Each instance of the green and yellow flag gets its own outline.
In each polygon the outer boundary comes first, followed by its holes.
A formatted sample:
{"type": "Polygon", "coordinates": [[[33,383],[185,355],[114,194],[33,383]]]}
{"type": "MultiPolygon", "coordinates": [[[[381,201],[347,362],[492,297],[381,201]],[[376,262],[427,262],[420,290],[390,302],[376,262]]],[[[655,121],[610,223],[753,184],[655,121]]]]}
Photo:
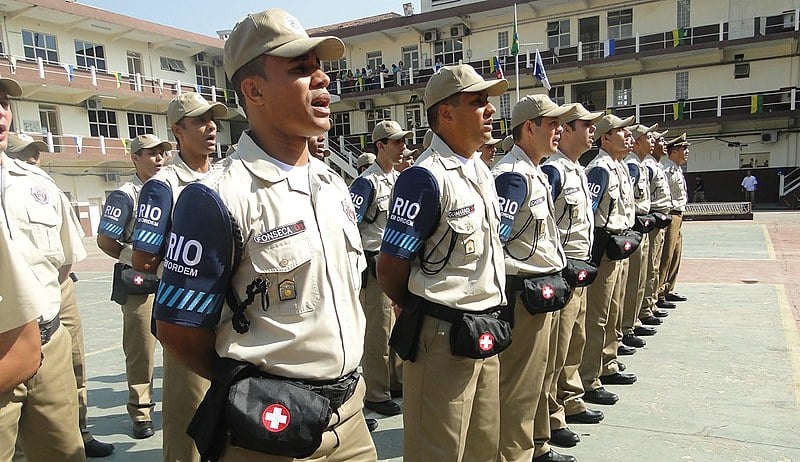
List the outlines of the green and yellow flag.
{"type": "Polygon", "coordinates": [[[116,82],[116,87],[119,89],[121,86],[121,73],[119,72],[115,72],[114,75],[116,82]]]}
{"type": "Polygon", "coordinates": [[[673,43],[673,47],[677,47],[681,45],[684,42],[686,30],[682,28],[678,29],[674,29],[672,32],[673,43]]]}
{"type": "Polygon", "coordinates": [[[518,55],[519,51],[519,40],[518,36],[516,20],[515,21],[513,29],[513,39],[512,44],[510,50],[510,54],[514,56],[518,55]]]}
{"type": "Polygon", "coordinates": [[[763,95],[751,95],[751,103],[750,112],[751,114],[756,113],[763,113],[763,95]]]}
{"type": "Polygon", "coordinates": [[[123,148],[126,154],[129,154],[130,148],[128,139],[123,138],[121,139],[123,147],[123,148]]]}
{"type": "Polygon", "coordinates": [[[684,116],[684,102],[682,101],[678,101],[680,102],[673,103],[673,120],[682,120],[684,116]]]}

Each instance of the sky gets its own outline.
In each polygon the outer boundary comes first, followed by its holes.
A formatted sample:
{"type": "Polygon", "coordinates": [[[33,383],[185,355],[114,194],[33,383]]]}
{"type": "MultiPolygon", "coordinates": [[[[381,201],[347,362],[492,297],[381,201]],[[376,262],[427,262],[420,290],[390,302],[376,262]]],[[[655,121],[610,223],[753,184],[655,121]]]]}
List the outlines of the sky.
{"type": "Polygon", "coordinates": [[[269,8],[283,8],[296,17],[305,28],[313,28],[389,12],[403,14],[402,5],[409,1],[414,4],[414,13],[420,13],[420,0],[328,0],[324,1],[293,0],[273,0],[266,2],[255,2],[251,0],[195,0],[191,2],[170,0],[79,0],[80,3],[149,21],[215,37],[218,30],[230,29],[242,17],[249,13],[269,8]]]}

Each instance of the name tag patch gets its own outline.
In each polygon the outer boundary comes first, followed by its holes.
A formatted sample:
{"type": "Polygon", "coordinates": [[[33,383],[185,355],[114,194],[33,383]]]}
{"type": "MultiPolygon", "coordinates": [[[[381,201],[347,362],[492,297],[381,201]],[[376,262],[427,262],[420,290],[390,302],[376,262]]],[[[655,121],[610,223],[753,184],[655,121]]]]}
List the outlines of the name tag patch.
{"type": "Polygon", "coordinates": [[[469,206],[458,209],[452,210],[448,212],[448,218],[457,218],[467,216],[475,211],[475,205],[471,205],[469,206]]]}
{"type": "Polygon", "coordinates": [[[531,200],[529,206],[532,207],[536,206],[543,203],[546,199],[546,196],[541,196],[541,197],[531,200]]]}
{"type": "Polygon", "coordinates": [[[306,230],[306,226],[303,220],[291,224],[285,225],[268,230],[260,234],[256,235],[253,239],[256,243],[263,244],[268,244],[303,232],[306,230]]]}

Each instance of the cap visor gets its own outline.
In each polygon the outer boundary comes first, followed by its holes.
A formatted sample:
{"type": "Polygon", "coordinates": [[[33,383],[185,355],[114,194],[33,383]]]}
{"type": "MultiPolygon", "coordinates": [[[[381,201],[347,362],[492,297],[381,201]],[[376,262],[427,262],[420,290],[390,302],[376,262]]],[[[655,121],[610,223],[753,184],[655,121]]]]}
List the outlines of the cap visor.
{"type": "Polygon", "coordinates": [[[618,124],[612,128],[625,128],[635,124],[635,116],[631,116],[623,120],[618,124]]]}
{"type": "Polygon", "coordinates": [[[312,50],[316,51],[317,57],[321,60],[326,61],[337,60],[344,56],[345,47],[343,42],[339,38],[330,36],[328,37],[313,37],[296,39],[266,52],[267,55],[289,58],[294,58],[302,55],[312,50]]]}
{"type": "Polygon", "coordinates": [[[461,92],[478,93],[476,92],[486,91],[489,96],[500,96],[508,89],[508,81],[504,79],[493,80],[480,82],[465,87],[461,92]]]}
{"type": "Polygon", "coordinates": [[[22,96],[23,91],[20,85],[16,80],[8,78],[0,78],[0,87],[5,90],[8,96],[14,97],[18,97],[22,96]]]}
{"type": "Polygon", "coordinates": [[[228,109],[224,104],[220,103],[213,103],[208,106],[203,106],[199,108],[195,109],[184,114],[184,117],[198,117],[205,114],[209,111],[213,111],[214,118],[218,119],[226,117],[228,113],[228,109]]]}
{"type": "Polygon", "coordinates": [[[393,140],[398,140],[402,138],[410,138],[413,136],[413,132],[409,131],[403,131],[394,134],[388,137],[388,139],[393,140]]]}
{"type": "Polygon", "coordinates": [[[570,107],[560,106],[546,112],[541,115],[543,117],[559,117],[563,116],[567,114],[575,108],[570,107]]]}
{"type": "Polygon", "coordinates": [[[576,120],[583,120],[587,121],[596,122],[604,116],[606,114],[603,112],[592,112],[590,113],[585,115],[577,118],[576,120]]]}

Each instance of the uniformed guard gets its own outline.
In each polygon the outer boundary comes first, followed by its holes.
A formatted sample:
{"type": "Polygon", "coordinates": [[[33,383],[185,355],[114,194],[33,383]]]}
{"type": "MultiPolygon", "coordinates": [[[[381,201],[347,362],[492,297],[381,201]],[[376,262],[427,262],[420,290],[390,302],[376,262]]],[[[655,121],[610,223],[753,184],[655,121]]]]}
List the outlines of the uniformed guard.
{"type": "Polygon", "coordinates": [[[672,220],[666,231],[664,242],[664,248],[660,265],[660,287],[659,298],[669,302],[675,302],[686,301],[686,297],[674,292],[676,278],[679,271],[682,253],[682,237],[681,228],[683,215],[688,199],[686,184],[682,168],[688,159],[689,149],[690,144],[684,134],[671,140],[666,144],[668,157],[661,159],[669,184],[672,200],[672,205],[670,213],[672,220]]]}
{"type": "Polygon", "coordinates": [[[362,355],[365,321],[358,297],[365,262],[353,207],[344,181],[322,162],[309,156],[308,139],[330,129],[329,80],[318,62],[342,58],[344,43],[336,37],[309,37],[296,19],[280,9],[272,9],[247,15],[233,29],[224,46],[224,66],[252,128],[242,134],[237,150],[214,175],[185,188],[177,202],[154,313],[161,343],[198,374],[216,379],[188,429],[203,457],[228,461],[282,461],[309,457],[331,461],[374,461],[377,456],[362,413],[364,386],[356,370],[362,355]],[[250,415],[246,409],[258,409],[258,415],[250,415]]]}
{"type": "Polygon", "coordinates": [[[402,153],[399,163],[395,164],[394,168],[397,172],[402,173],[406,169],[414,165],[415,159],[420,153],[419,149],[415,149],[411,150],[407,148],[402,153]]]}
{"type": "MultiPolygon", "coordinates": [[[[33,462],[68,461],[85,461],[83,444],[78,426],[78,394],[71,359],[71,339],[66,329],[61,327],[58,314],[61,306],[60,284],[68,275],[71,264],[84,258],[86,253],[77,230],[71,224],[70,214],[74,213],[68,201],[48,175],[39,168],[1,154],[0,175],[2,203],[5,217],[3,224],[16,245],[16,250],[30,267],[35,278],[36,293],[42,304],[38,322],[40,337],[42,362],[37,374],[0,395],[0,460],[10,461],[14,454],[15,443],[19,434],[26,460],[33,462]]],[[[17,82],[3,78],[0,82],[0,125],[10,127],[13,117],[8,97],[19,97],[23,93],[17,82]]],[[[8,131],[0,135],[0,150],[6,151],[8,131]]],[[[2,280],[7,278],[4,264],[2,280]]]]}
{"type": "Polygon", "coordinates": [[[393,167],[401,161],[405,149],[405,140],[413,136],[413,132],[403,130],[396,121],[386,120],[377,123],[372,132],[372,144],[377,154],[375,163],[357,178],[350,187],[350,194],[355,208],[368,268],[362,284],[362,299],[366,320],[366,329],[362,367],[366,386],[365,407],[384,415],[396,415],[402,412],[400,405],[391,399],[391,386],[394,381],[396,390],[401,387],[399,379],[401,361],[387,343],[395,320],[391,301],[383,292],[376,278],[375,265],[386,225],[392,190],[399,174],[393,167]]]}
{"type": "Polygon", "coordinates": [[[547,178],[540,168],[542,159],[555,153],[562,130],[559,118],[574,108],[557,106],[547,95],[528,95],[518,102],[512,110],[511,128],[515,143],[510,152],[500,159],[493,170],[501,214],[500,238],[504,245],[507,296],[513,311],[513,343],[500,354],[500,376],[499,381],[500,417],[498,461],[575,461],[574,457],[558,453],[549,447],[550,433],[548,402],[550,383],[546,383],[547,372],[554,367],[555,349],[549,349],[552,323],[571,295],[571,290],[561,273],[567,263],[553,214],[554,208],[547,178]]]}
{"type": "Polygon", "coordinates": [[[582,398],[584,392],[578,371],[585,343],[586,297],[586,288],[592,281],[591,273],[597,272],[589,261],[594,229],[594,215],[585,172],[579,161],[580,157],[592,147],[595,124],[604,114],[600,112],[590,112],[580,103],[565,105],[574,109],[560,117],[563,129],[558,145],[558,151],[547,159],[541,170],[547,175],[554,203],[554,214],[561,241],[568,263],[575,275],[572,297],[564,308],[557,312],[558,321],[551,330],[550,348],[555,350],[554,365],[545,381],[551,383],[548,403],[550,416],[551,443],[570,448],[580,441],[580,437],[568,428],[567,423],[599,423],[604,417],[603,412],[587,408],[582,398]]]}
{"type": "Polygon", "coordinates": [[[369,153],[362,153],[357,159],[357,168],[359,175],[360,175],[371,166],[375,163],[376,158],[375,154],[369,153]]]}
{"type": "Polygon", "coordinates": [[[392,345],[403,359],[404,429],[404,460],[411,462],[445,460],[493,461],[497,454],[499,418],[498,407],[498,354],[510,341],[510,328],[507,322],[497,318],[500,306],[506,304],[502,246],[499,237],[499,213],[497,197],[489,169],[473,155],[478,147],[491,138],[493,106],[487,97],[500,95],[508,88],[506,79],[486,81],[469,65],[445,66],[430,78],[425,88],[424,101],[433,135],[430,147],[421,154],[415,165],[402,173],[395,186],[378,262],[378,279],[385,292],[397,306],[399,314],[392,335],[392,345]]]}
{"type": "Polygon", "coordinates": [[[632,145],[632,138],[626,127],[634,125],[634,117],[620,119],[613,115],[607,115],[597,122],[594,137],[600,148],[599,152],[586,168],[594,215],[595,235],[592,246],[592,259],[598,266],[597,278],[587,290],[586,339],[583,357],[579,370],[585,392],[583,397],[584,401],[597,404],[612,405],[618,401],[618,396],[602,387],[604,383],[633,383],[637,377],[633,374],[619,372],[618,366],[612,358],[616,353],[616,327],[623,288],[620,279],[625,257],[620,253],[633,249],[633,245],[623,237],[630,226],[625,201],[632,201],[630,185],[626,170],[619,160],[627,155],[632,145]],[[609,345],[613,346],[613,351],[604,351],[609,345]],[[615,250],[620,252],[614,254],[616,259],[609,257],[615,250]],[[601,375],[607,375],[605,382],[601,381],[601,375]],[[624,248],[614,248],[619,242],[624,248]]]}
{"type": "Polygon", "coordinates": [[[514,140],[512,135],[507,135],[503,140],[501,144],[501,148],[502,148],[504,154],[508,153],[513,147],[514,145],[514,140]]]}
{"type": "Polygon", "coordinates": [[[498,145],[503,140],[492,138],[487,142],[480,146],[478,150],[481,159],[487,166],[491,168],[495,161],[498,145]]]}
{"type": "MultiPolygon", "coordinates": [[[[173,204],[185,186],[204,177],[211,169],[210,156],[216,151],[217,127],[215,120],[225,117],[229,112],[223,103],[209,103],[199,93],[190,92],[179,95],[170,102],[167,112],[167,118],[180,150],[169,163],[143,185],[138,202],[138,212],[134,229],[132,262],[135,269],[149,273],[156,273],[166,249],[165,237],[170,233],[173,204]]],[[[178,362],[168,349],[164,349],[162,396],[163,428],[162,444],[164,462],[200,462],[200,457],[191,438],[186,433],[186,429],[209,386],[209,382],[178,362]]]]}
{"type": "MultiPolygon", "coordinates": [[[[131,159],[135,168],[135,174],[132,179],[110,194],[106,201],[98,228],[97,245],[106,254],[119,261],[115,266],[112,288],[112,300],[120,304],[123,315],[123,350],[125,354],[128,395],[127,411],[133,423],[133,436],[138,439],[151,437],[154,433],[151,414],[154,406],[152,390],[155,339],[151,333],[151,322],[153,293],[157,280],[153,275],[138,272],[132,268],[132,246],[134,227],[142,185],[162,168],[171,144],[149,134],[139,136],[131,140],[131,159]]],[[[145,211],[140,216],[151,216],[145,211]]]]}
{"type": "MultiPolygon", "coordinates": [[[[88,428],[87,418],[88,412],[88,398],[85,368],[85,361],[83,332],[81,319],[77,304],[73,275],[67,267],[60,270],[67,273],[68,277],[63,277],[60,284],[61,296],[61,305],[59,315],[60,322],[66,328],[70,335],[72,348],[72,364],[78,392],[79,416],[79,425],[87,457],[105,457],[112,453],[115,447],[111,444],[101,442],[94,438],[88,428]]],[[[6,151],[8,156],[38,167],[41,152],[47,152],[48,148],[46,144],[41,141],[36,141],[27,134],[19,134],[9,133],[8,138],[8,147],[6,151]]],[[[70,226],[74,227],[76,233],[82,238],[84,236],[81,226],[74,213],[68,215],[70,226]]]]}

